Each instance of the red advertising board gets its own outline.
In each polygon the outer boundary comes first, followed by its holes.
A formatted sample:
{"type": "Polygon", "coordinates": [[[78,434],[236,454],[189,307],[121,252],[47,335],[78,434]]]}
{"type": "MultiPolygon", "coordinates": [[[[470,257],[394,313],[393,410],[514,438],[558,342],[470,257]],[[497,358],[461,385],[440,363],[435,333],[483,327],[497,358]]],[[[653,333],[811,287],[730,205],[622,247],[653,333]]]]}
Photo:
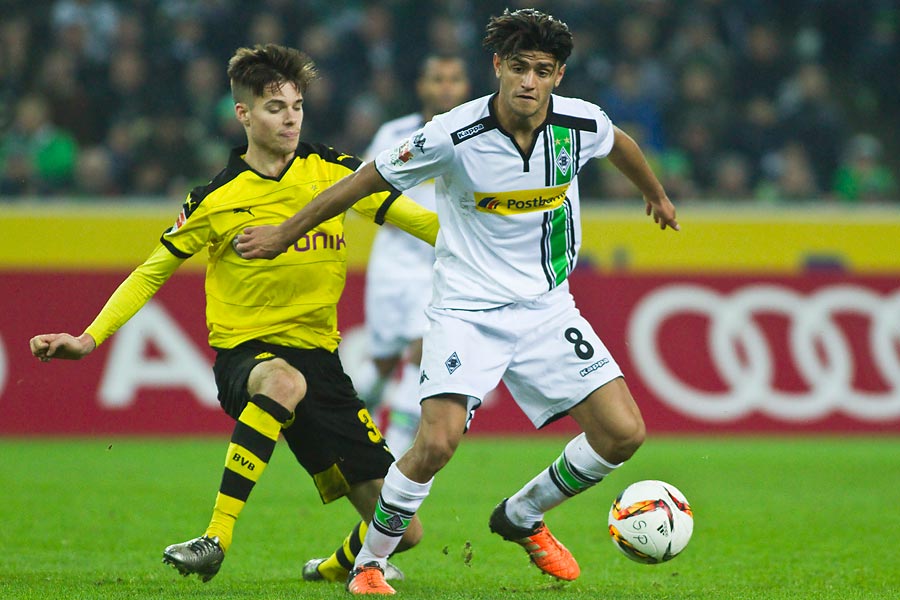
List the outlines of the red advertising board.
{"type": "MultiPolygon", "coordinates": [[[[618,360],[652,433],[867,432],[900,433],[900,278],[893,276],[858,276],[818,274],[763,276],[735,275],[608,275],[581,268],[570,281],[581,310],[618,360]]],[[[174,275],[151,303],[91,356],[81,361],[41,363],[29,355],[28,340],[34,334],[59,330],[80,334],[127,272],[0,272],[3,293],[0,314],[0,435],[77,434],[171,434],[229,432],[232,423],[218,408],[211,374],[212,352],[206,344],[202,273],[187,272],[174,275]]],[[[527,433],[533,429],[501,386],[477,413],[471,433],[527,433]]],[[[355,355],[353,348],[361,339],[363,274],[352,273],[339,311],[346,342],[345,363],[355,355]]],[[[573,431],[571,420],[563,419],[545,429],[552,432],[573,431]]]]}

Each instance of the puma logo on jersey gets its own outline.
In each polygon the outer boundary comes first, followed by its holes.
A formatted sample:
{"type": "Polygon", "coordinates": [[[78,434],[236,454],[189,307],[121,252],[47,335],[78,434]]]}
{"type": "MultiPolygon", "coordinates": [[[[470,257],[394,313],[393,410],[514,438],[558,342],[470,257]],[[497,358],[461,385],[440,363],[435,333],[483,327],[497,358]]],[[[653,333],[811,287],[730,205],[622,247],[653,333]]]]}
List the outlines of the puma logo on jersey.
{"type": "Polygon", "coordinates": [[[233,211],[234,214],[242,213],[246,213],[252,216],[256,216],[252,213],[252,207],[247,207],[243,208],[234,208],[233,211]]]}

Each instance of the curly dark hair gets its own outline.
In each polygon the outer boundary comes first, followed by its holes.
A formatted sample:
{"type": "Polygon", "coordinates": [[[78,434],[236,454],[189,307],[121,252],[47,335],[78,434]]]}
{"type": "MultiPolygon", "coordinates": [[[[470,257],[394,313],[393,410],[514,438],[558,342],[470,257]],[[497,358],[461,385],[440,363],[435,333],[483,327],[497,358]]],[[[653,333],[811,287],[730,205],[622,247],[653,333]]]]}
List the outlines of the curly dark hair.
{"type": "Polygon", "coordinates": [[[304,94],[311,81],[317,77],[317,71],[314,62],[305,54],[298,50],[274,44],[257,45],[252,48],[240,47],[228,62],[227,74],[230,80],[233,98],[237,102],[248,102],[254,97],[262,97],[267,90],[277,89],[286,83],[291,83],[304,94]]]}
{"type": "Polygon", "coordinates": [[[549,53],[561,64],[565,63],[573,49],[573,37],[566,23],[558,20],[552,16],[533,9],[520,9],[513,12],[506,8],[501,16],[492,17],[486,26],[486,34],[482,42],[485,48],[491,50],[504,59],[525,51],[535,50],[549,53]]]}

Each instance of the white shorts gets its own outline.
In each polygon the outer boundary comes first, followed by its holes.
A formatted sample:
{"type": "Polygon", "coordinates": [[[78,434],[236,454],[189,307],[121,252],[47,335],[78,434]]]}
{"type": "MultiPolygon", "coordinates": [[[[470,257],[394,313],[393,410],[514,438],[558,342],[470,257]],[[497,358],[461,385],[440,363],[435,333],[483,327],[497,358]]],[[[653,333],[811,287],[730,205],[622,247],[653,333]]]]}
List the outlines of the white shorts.
{"type": "Polygon", "coordinates": [[[420,398],[449,393],[465,395],[476,399],[469,404],[472,410],[502,380],[519,406],[537,429],[561,416],[599,387],[622,375],[620,368],[591,326],[580,314],[565,283],[535,301],[510,305],[483,311],[472,311],[429,308],[426,312],[430,321],[430,328],[425,336],[420,375],[420,398]]]}
{"type": "Polygon", "coordinates": [[[400,230],[386,229],[377,234],[372,250],[366,276],[365,301],[366,327],[370,337],[370,355],[374,358],[384,358],[401,355],[409,342],[422,338],[429,325],[424,312],[431,299],[434,252],[433,248],[400,230]]]}

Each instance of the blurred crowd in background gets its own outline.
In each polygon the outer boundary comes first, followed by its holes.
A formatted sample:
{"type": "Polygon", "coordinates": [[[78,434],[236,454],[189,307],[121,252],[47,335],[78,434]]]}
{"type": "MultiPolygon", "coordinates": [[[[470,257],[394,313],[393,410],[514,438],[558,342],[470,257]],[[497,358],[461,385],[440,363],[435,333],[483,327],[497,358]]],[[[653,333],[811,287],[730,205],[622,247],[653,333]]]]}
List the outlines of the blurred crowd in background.
{"type": "MultiPolygon", "coordinates": [[[[512,2],[485,0],[259,0],[0,0],[0,200],[8,202],[68,198],[182,199],[191,187],[207,183],[224,165],[230,148],[244,143],[244,132],[235,119],[224,67],[236,47],[272,42],[298,47],[316,60],[321,76],[306,93],[302,139],[327,143],[344,152],[362,154],[380,123],[418,109],[414,85],[420,60],[429,53],[456,54],[466,58],[476,97],[496,90],[490,54],[480,46],[486,20],[506,8],[536,7],[570,24],[576,46],[558,93],[594,101],[641,144],[674,200],[694,202],[733,201],[784,203],[800,200],[837,203],[899,203],[900,97],[900,4],[894,0],[571,0],[512,2]]],[[[636,191],[602,160],[581,176],[582,196],[598,201],[634,198],[636,191]]]]}

